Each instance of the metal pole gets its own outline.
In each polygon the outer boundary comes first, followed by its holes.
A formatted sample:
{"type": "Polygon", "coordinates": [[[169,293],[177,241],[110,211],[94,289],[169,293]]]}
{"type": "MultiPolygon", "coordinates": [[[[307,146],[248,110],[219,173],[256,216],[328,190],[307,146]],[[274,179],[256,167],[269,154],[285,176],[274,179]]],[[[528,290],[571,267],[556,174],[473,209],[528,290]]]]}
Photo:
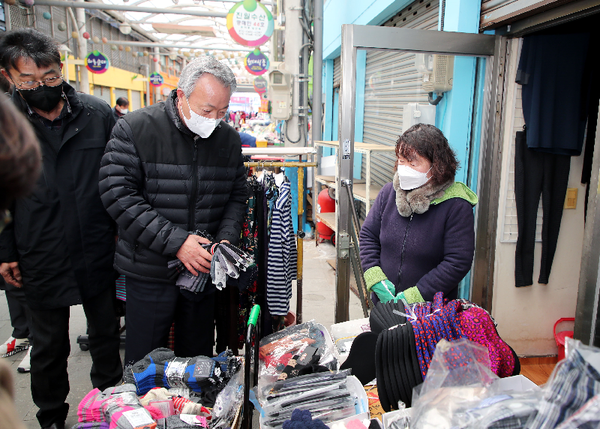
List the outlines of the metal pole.
{"type": "MultiPolygon", "coordinates": [[[[86,30],[85,10],[81,8],[77,8],[75,11],[77,28],[74,30],[78,32],[77,47],[77,55],[82,61],[87,57],[87,40],[82,35],[86,30]]],[[[80,90],[86,94],[90,94],[89,73],[87,67],[80,67],[80,90]]],[[[77,2],[83,4],[85,0],[77,0],[77,2]]]]}
{"type": "Polygon", "coordinates": [[[5,25],[6,31],[10,31],[12,30],[11,19],[11,12],[10,10],[11,8],[12,7],[5,2],[4,1],[5,21],[5,25]]]}
{"type": "Polygon", "coordinates": [[[313,92],[312,115],[312,142],[319,141],[322,139],[322,80],[323,48],[323,0],[314,0],[314,31],[313,64],[313,92]]]}
{"type": "Polygon", "coordinates": [[[304,208],[303,204],[304,196],[304,168],[297,168],[298,184],[298,220],[297,243],[297,277],[296,318],[297,324],[302,324],[302,311],[303,289],[303,241],[304,235],[302,218],[303,219],[304,208]]]}
{"type": "Polygon", "coordinates": [[[303,30],[300,23],[301,13],[301,0],[286,0],[284,4],[286,20],[286,26],[284,36],[285,49],[287,54],[285,57],[285,70],[294,76],[293,82],[292,99],[292,114],[290,118],[286,120],[284,137],[286,147],[298,145],[299,147],[306,146],[301,128],[302,124],[301,111],[301,95],[303,82],[302,78],[299,74],[301,66],[300,60],[304,38],[303,30]]]}
{"type": "MultiPolygon", "coordinates": [[[[175,44],[152,42],[135,41],[117,40],[108,40],[106,44],[125,45],[141,47],[149,47],[186,49],[205,50],[225,51],[240,52],[250,52],[254,50],[241,48],[215,48],[203,46],[194,46],[196,45],[184,46],[175,44]]],[[[268,49],[260,49],[264,52],[268,52],[268,49]]]]}
{"type": "Polygon", "coordinates": [[[340,106],[345,106],[339,110],[339,137],[340,144],[338,152],[338,160],[339,172],[337,180],[338,197],[336,203],[336,211],[338,231],[336,247],[337,252],[336,271],[336,297],[335,322],[339,323],[349,320],[350,266],[350,233],[352,228],[350,214],[352,207],[347,193],[341,191],[343,182],[347,184],[352,183],[353,173],[354,131],[356,76],[356,49],[354,45],[354,25],[342,25],[342,36],[341,53],[342,75],[340,91],[340,106]]]}

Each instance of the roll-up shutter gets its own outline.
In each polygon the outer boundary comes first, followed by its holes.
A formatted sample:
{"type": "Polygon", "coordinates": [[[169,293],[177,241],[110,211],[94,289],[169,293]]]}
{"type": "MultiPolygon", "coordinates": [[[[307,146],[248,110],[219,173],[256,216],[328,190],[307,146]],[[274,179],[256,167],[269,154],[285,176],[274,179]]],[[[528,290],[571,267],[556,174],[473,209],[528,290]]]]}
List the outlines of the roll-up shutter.
{"type": "Polygon", "coordinates": [[[102,99],[109,105],[111,104],[111,99],[110,88],[105,86],[95,85],[94,86],[94,96],[95,96],[102,99]]]}
{"type": "MultiPolygon", "coordinates": [[[[598,1],[590,0],[577,1],[569,0],[483,0],[481,8],[480,31],[497,28],[520,21],[519,28],[540,24],[544,22],[555,26],[561,18],[566,18],[569,20],[575,19],[578,14],[586,15],[591,12],[596,13],[600,5],[598,1]],[[533,16],[536,19],[522,21],[533,16]]],[[[511,29],[508,35],[514,31],[511,29]]]]}
{"type": "Polygon", "coordinates": [[[119,98],[121,97],[128,98],[128,91],[125,89],[116,88],[114,89],[115,101],[119,98]]]}
{"type": "Polygon", "coordinates": [[[336,88],[336,87],[340,87],[341,75],[341,57],[338,57],[334,59],[334,66],[333,83],[333,87],[336,88]]]}
{"type": "MultiPolygon", "coordinates": [[[[367,51],[363,142],[387,145],[394,145],[403,128],[403,106],[414,101],[423,104],[428,104],[427,95],[421,88],[422,80],[415,67],[415,54],[406,52],[391,52],[380,50],[367,51]]],[[[418,0],[405,8],[383,25],[385,26],[433,30],[437,31],[438,19],[439,1],[418,0]]],[[[373,153],[371,165],[371,177],[372,183],[382,186],[392,179],[395,162],[395,156],[391,153],[373,153]]],[[[363,161],[362,170],[362,178],[366,176],[366,165],[363,161]]]]}
{"type": "Polygon", "coordinates": [[[132,111],[141,108],[141,92],[139,91],[132,90],[131,92],[131,96],[129,110],[132,111]]]}

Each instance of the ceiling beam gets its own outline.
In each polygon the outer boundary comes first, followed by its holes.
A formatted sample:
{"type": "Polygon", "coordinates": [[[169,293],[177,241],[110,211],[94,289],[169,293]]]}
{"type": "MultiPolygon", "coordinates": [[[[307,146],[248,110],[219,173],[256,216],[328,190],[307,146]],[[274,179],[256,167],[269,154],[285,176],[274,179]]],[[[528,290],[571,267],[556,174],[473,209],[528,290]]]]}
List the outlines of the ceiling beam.
{"type": "Polygon", "coordinates": [[[141,12],[163,14],[175,14],[208,17],[214,17],[225,18],[228,13],[224,12],[205,11],[164,8],[155,8],[130,5],[119,5],[85,2],[54,0],[36,0],[35,5],[41,5],[61,7],[67,7],[91,9],[120,11],[141,12]]]}
{"type": "MultiPolygon", "coordinates": [[[[131,46],[148,47],[171,48],[181,49],[202,50],[227,51],[240,52],[252,52],[256,48],[247,48],[243,47],[237,48],[223,48],[203,46],[183,46],[180,44],[171,43],[171,44],[166,43],[152,42],[133,41],[117,40],[109,40],[105,43],[117,45],[131,46]]],[[[262,46],[260,51],[268,52],[267,46],[262,46]]]]}

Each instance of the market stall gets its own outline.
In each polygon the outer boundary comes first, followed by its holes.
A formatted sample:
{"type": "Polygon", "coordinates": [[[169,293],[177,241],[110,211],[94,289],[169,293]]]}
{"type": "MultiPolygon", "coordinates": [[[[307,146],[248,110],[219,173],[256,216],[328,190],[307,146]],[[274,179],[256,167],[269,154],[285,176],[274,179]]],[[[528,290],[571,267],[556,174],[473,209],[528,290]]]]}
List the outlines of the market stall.
{"type": "Polygon", "coordinates": [[[264,429],[321,428],[343,429],[384,428],[591,428],[600,425],[600,350],[568,338],[566,356],[557,366],[547,383],[541,388],[520,374],[519,359],[497,333],[494,322],[486,311],[466,300],[443,300],[440,294],[431,302],[408,305],[404,302],[390,302],[376,306],[367,318],[332,325],[331,333],[321,324],[311,321],[290,327],[260,338],[259,307],[255,305],[249,319],[244,359],[226,351],[215,357],[176,358],[170,349],[156,349],[125,371],[124,384],[101,391],[94,389],[81,401],[76,428],[251,428],[254,414],[264,429]]]}

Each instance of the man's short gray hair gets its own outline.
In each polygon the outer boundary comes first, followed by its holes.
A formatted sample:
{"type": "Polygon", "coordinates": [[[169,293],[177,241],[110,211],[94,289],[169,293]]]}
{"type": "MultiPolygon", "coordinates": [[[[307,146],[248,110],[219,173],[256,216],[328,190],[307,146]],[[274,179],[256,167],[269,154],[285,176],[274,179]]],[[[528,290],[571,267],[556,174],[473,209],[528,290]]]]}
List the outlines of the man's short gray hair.
{"type": "Polygon", "coordinates": [[[225,87],[229,88],[231,94],[236,91],[237,85],[235,76],[231,69],[211,56],[205,55],[188,63],[183,69],[178,84],[178,88],[182,90],[185,96],[189,97],[193,91],[199,78],[205,73],[213,74],[225,87]]]}

